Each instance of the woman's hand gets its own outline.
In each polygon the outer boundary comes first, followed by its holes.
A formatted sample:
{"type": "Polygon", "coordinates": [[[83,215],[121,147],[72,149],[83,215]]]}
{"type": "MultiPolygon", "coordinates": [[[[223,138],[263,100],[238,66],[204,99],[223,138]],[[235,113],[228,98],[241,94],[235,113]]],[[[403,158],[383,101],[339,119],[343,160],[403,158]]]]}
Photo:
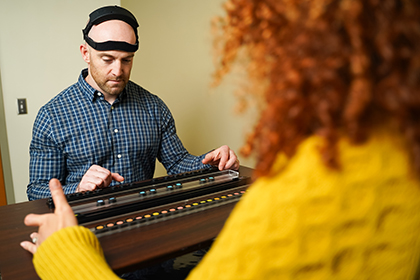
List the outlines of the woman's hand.
{"type": "Polygon", "coordinates": [[[72,209],[68,203],[63,191],[60,181],[56,179],[50,179],[49,186],[55,207],[54,213],[44,214],[40,215],[36,214],[30,214],[25,217],[24,222],[26,226],[39,226],[38,232],[31,233],[30,237],[33,242],[24,241],[20,244],[24,249],[34,254],[42,242],[55,232],[63,228],[76,225],[78,224],[77,220],[72,209]]]}

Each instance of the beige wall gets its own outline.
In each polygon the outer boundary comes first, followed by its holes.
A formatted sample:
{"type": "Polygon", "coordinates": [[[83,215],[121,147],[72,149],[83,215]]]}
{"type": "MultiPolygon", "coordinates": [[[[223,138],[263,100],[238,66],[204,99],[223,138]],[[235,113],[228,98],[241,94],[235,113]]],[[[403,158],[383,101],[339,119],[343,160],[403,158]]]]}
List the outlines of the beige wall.
{"type": "MultiPolygon", "coordinates": [[[[212,69],[210,21],[213,16],[221,13],[220,0],[179,0],[175,1],[161,0],[146,1],[132,0],[111,1],[97,0],[43,0],[37,1],[22,0],[18,1],[0,1],[0,69],[3,106],[0,110],[0,124],[7,135],[0,135],[1,153],[7,147],[9,156],[4,164],[6,171],[11,170],[5,175],[8,197],[14,197],[16,202],[26,201],[26,187],[28,183],[29,146],[33,122],[40,107],[63,89],[76,81],[81,70],[85,65],[77,48],[83,40],[81,30],[84,26],[91,11],[100,6],[111,4],[120,4],[133,12],[141,25],[139,32],[142,47],[136,56],[131,79],[161,97],[166,103],[174,115],[179,135],[185,146],[191,153],[198,155],[225,144],[236,150],[242,145],[245,131],[249,130],[253,122],[251,117],[237,116],[233,113],[234,100],[230,84],[211,91],[209,86],[212,69]],[[28,103],[28,115],[17,115],[17,98],[26,98],[28,103]]],[[[253,166],[253,160],[240,159],[246,166],[253,166]]],[[[159,167],[155,176],[161,176],[165,172],[159,167]]]]}
{"type": "Polygon", "coordinates": [[[90,12],[100,6],[112,4],[120,4],[120,1],[97,0],[41,0],[37,1],[29,0],[10,1],[2,0],[0,4],[0,66],[3,106],[4,115],[0,113],[0,126],[5,126],[7,134],[0,137],[2,152],[8,147],[8,157],[4,163],[5,171],[6,189],[9,203],[14,202],[9,199],[14,197],[16,202],[27,201],[26,189],[29,179],[29,145],[31,137],[33,123],[39,108],[63,89],[76,81],[81,69],[86,66],[79,52],[79,45],[83,42],[81,29],[85,26],[90,12]],[[27,98],[28,115],[17,115],[17,98],[27,98]]]}

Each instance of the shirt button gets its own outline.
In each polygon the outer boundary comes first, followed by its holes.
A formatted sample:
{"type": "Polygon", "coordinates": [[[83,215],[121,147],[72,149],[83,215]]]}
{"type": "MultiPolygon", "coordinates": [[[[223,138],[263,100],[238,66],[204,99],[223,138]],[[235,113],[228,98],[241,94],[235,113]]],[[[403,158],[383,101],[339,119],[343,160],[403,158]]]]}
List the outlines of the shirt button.
{"type": "Polygon", "coordinates": [[[115,109],[114,108],[114,106],[111,106],[111,110],[115,109]]]}
{"type": "Polygon", "coordinates": [[[120,158],[123,156],[120,154],[118,154],[117,157],[120,158]]]}
{"type": "Polygon", "coordinates": [[[114,129],[114,132],[117,133],[118,133],[118,129],[114,129]]]}
{"type": "Polygon", "coordinates": [[[99,91],[97,94],[99,97],[102,96],[102,95],[99,91]]]}

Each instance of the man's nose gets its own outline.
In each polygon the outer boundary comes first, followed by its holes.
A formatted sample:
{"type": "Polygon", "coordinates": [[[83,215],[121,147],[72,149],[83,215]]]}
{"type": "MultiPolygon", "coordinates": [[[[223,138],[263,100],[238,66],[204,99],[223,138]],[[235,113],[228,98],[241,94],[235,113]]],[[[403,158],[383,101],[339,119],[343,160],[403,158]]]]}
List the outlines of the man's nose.
{"type": "Polygon", "coordinates": [[[121,76],[123,72],[122,65],[121,61],[115,60],[113,64],[112,70],[112,74],[117,77],[121,76]]]}

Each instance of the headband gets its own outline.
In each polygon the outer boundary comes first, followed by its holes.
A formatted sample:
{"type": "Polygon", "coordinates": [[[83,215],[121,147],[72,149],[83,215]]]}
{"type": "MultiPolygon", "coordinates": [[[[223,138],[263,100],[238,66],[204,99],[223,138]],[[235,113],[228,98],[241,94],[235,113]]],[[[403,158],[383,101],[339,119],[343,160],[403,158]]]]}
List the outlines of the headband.
{"type": "Polygon", "coordinates": [[[139,25],[136,19],[132,13],[125,9],[121,7],[117,6],[105,6],[107,7],[102,7],[92,12],[89,16],[89,20],[84,30],[82,30],[84,39],[91,47],[98,51],[119,50],[129,52],[133,52],[137,51],[139,46],[137,29],[139,25]],[[135,33],[136,38],[136,42],[134,45],[126,42],[120,41],[109,41],[97,43],[88,36],[89,32],[93,26],[109,20],[120,20],[125,22],[130,25],[133,29],[135,33]]]}

